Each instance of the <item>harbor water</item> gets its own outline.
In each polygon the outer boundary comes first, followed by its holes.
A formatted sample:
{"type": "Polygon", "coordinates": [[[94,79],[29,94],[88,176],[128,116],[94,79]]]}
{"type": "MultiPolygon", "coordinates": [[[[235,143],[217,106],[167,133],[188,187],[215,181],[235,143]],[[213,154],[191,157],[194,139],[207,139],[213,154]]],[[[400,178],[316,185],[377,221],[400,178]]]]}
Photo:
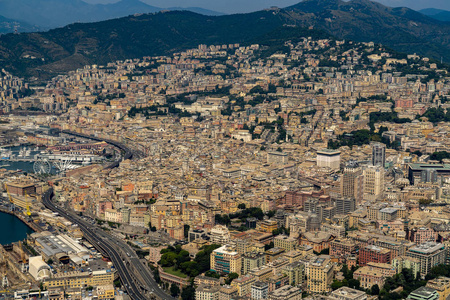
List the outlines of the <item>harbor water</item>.
{"type": "Polygon", "coordinates": [[[4,245],[23,240],[27,237],[27,234],[33,233],[33,230],[31,229],[19,219],[13,215],[6,213],[0,212],[0,229],[1,227],[0,236],[0,244],[4,245]]]}

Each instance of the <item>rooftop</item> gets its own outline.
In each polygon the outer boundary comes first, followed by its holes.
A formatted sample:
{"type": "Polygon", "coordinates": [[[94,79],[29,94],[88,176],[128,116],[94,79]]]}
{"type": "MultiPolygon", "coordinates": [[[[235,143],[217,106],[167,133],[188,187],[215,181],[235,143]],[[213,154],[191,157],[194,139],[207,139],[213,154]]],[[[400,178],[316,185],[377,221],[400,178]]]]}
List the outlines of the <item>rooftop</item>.
{"type": "Polygon", "coordinates": [[[424,299],[430,298],[433,294],[438,293],[434,289],[426,287],[421,287],[411,292],[411,293],[408,297],[410,300],[411,296],[421,297],[419,298],[424,299]]]}
{"type": "Polygon", "coordinates": [[[296,293],[300,293],[301,290],[299,288],[288,285],[287,285],[275,290],[271,293],[271,294],[276,297],[286,297],[292,294],[296,293]]]}
{"type": "Polygon", "coordinates": [[[421,170],[438,169],[446,170],[450,171],[450,164],[433,164],[415,163],[408,164],[412,170],[421,171],[421,170]]]}
{"type": "Polygon", "coordinates": [[[317,151],[317,154],[325,155],[329,156],[330,155],[339,155],[341,152],[338,150],[326,149],[322,149],[317,151]]]}
{"type": "Polygon", "coordinates": [[[434,252],[440,250],[444,249],[444,245],[439,243],[431,242],[427,242],[410,248],[408,251],[426,254],[429,254],[434,252]]]}
{"type": "Polygon", "coordinates": [[[346,298],[353,297],[351,298],[358,297],[365,295],[365,292],[347,287],[344,286],[332,292],[331,296],[345,296],[346,298]]]}

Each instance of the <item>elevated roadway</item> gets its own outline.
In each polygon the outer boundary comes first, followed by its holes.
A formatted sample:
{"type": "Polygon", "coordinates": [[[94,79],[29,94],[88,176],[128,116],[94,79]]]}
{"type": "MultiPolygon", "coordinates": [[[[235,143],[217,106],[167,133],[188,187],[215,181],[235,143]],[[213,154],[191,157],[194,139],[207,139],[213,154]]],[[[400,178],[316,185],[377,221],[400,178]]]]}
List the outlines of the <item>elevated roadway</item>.
{"type": "Polygon", "coordinates": [[[43,204],[49,209],[70,221],[74,224],[77,224],[83,232],[86,239],[100,252],[111,260],[119,275],[126,290],[132,299],[141,300],[147,299],[176,300],[164,292],[156,282],[153,277],[148,267],[144,265],[129,246],[121,240],[109,234],[81,218],[72,212],[66,210],[56,204],[52,201],[53,189],[49,189],[42,197],[43,204]]]}

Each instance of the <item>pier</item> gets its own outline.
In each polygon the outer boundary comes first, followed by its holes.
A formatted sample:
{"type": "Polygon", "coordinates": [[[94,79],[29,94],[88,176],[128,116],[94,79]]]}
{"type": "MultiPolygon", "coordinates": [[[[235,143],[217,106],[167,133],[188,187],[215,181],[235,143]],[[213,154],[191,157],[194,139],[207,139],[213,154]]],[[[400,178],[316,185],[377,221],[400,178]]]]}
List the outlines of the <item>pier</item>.
{"type": "Polygon", "coordinates": [[[11,157],[9,158],[1,159],[0,161],[4,161],[17,162],[32,162],[36,161],[36,159],[32,157],[18,158],[20,157],[11,157]]]}

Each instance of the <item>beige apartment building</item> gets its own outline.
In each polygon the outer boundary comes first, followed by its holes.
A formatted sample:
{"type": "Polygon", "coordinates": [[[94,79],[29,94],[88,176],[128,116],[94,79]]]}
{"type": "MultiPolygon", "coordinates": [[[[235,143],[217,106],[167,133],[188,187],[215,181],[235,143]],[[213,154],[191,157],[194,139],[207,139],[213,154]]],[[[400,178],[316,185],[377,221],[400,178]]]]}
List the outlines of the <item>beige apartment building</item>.
{"type": "Polygon", "coordinates": [[[347,197],[355,199],[356,202],[359,203],[363,200],[363,175],[362,171],[357,162],[353,161],[348,162],[343,171],[341,178],[341,185],[340,192],[343,197],[347,197]]]}
{"type": "Polygon", "coordinates": [[[323,256],[320,256],[312,259],[307,267],[307,291],[313,293],[321,293],[328,292],[332,289],[330,286],[333,280],[334,267],[330,259],[323,256]]]}
{"type": "Polygon", "coordinates": [[[241,274],[242,262],[241,255],[237,252],[233,246],[229,245],[226,245],[214,250],[210,258],[211,269],[219,273],[234,273],[241,274]]]}
{"type": "Polygon", "coordinates": [[[382,198],[384,194],[384,167],[380,166],[368,166],[363,170],[364,182],[364,190],[363,199],[365,200],[374,201],[382,198]]]}
{"type": "Polygon", "coordinates": [[[439,277],[431,280],[427,281],[426,287],[431,288],[437,291],[439,295],[439,300],[446,300],[450,294],[450,278],[442,276],[439,277]]]}
{"type": "Polygon", "coordinates": [[[285,250],[286,252],[294,250],[299,243],[297,242],[299,241],[291,237],[284,235],[279,235],[275,237],[274,242],[274,247],[281,248],[285,250]]]}
{"type": "Polygon", "coordinates": [[[61,287],[65,289],[72,288],[81,288],[89,286],[101,286],[113,284],[114,278],[114,272],[109,271],[105,270],[89,272],[72,272],[56,274],[53,278],[49,279],[44,282],[44,286],[47,288],[61,287]]]}

